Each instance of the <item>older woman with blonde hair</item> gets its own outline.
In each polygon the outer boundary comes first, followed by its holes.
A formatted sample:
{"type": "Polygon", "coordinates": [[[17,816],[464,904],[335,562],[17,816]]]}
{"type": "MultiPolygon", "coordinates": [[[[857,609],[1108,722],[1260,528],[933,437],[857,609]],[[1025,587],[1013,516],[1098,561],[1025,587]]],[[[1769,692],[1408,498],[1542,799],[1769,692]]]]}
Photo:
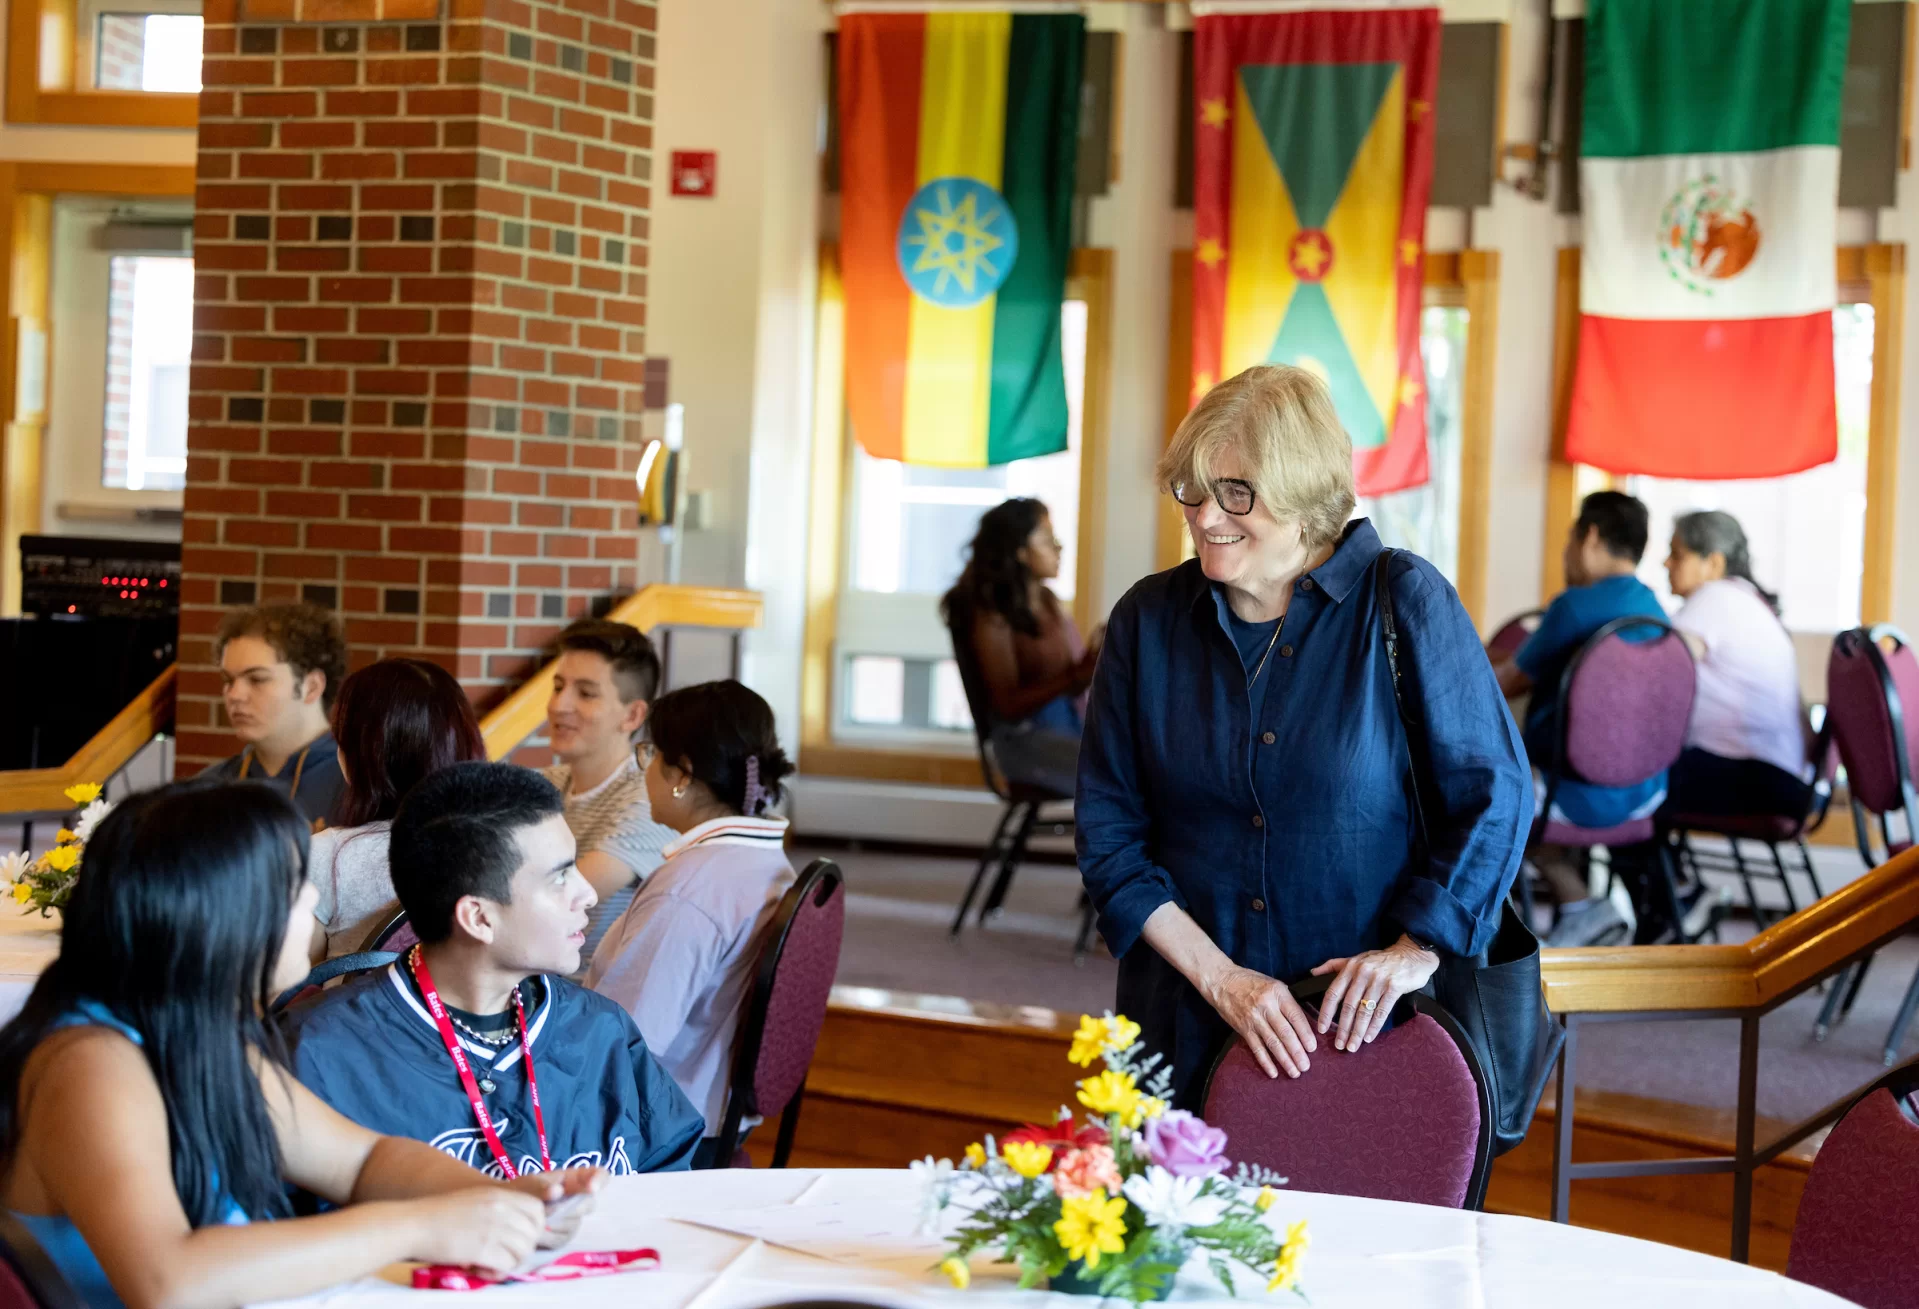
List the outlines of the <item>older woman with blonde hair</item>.
{"type": "Polygon", "coordinates": [[[1520,738],[1457,593],[1433,565],[1402,551],[1388,557],[1368,520],[1348,521],[1355,504],[1351,448],[1324,384],[1300,368],[1263,365],[1217,385],[1182,423],[1158,465],[1158,481],[1181,503],[1197,558],[1139,582],[1114,608],[1094,682],[1080,760],[1076,813],[1079,868],[1120,966],[1117,1004],[1173,1064],[1176,1098],[1196,1110],[1212,1055],[1237,1032],[1270,1076],[1306,1074],[1321,1035],[1350,1051],[1378,1035],[1395,1000],[1428,984],[1443,954],[1477,954],[1488,946],[1521,858],[1533,809],[1529,772],[1520,738]],[[1398,719],[1374,581],[1387,566],[1410,734],[1398,719]],[[1315,1025],[1288,988],[1309,975],[1333,975],[1315,1025]]]}

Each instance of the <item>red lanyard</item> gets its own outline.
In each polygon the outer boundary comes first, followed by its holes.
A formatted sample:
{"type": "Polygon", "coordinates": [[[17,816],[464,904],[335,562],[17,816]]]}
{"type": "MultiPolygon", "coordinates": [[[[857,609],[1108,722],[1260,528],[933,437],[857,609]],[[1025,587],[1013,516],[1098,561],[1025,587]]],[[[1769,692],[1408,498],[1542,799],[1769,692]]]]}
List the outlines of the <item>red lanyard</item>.
{"type": "MultiPolygon", "coordinates": [[[[508,1180],[516,1179],[519,1174],[509,1159],[481,1095],[469,1062],[452,1027],[448,1013],[433,982],[420,948],[417,944],[409,954],[409,965],[467,1094],[474,1114],[494,1158],[508,1180]]],[[[551,1171],[553,1166],[549,1151],[521,998],[517,985],[513,992],[513,1002],[521,1039],[521,1046],[544,1171],[551,1171]]]]}

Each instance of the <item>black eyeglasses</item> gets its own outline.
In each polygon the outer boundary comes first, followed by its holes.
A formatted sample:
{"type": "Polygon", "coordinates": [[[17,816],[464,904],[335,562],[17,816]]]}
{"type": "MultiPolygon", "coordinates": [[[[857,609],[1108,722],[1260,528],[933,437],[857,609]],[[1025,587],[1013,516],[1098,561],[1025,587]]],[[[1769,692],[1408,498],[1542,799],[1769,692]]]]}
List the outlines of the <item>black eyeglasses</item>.
{"type": "MultiPolygon", "coordinates": [[[[1214,479],[1211,492],[1223,511],[1233,516],[1242,516],[1250,512],[1256,500],[1255,490],[1249,482],[1234,478],[1214,479]]],[[[1206,489],[1191,481],[1181,479],[1173,482],[1169,488],[1174,498],[1187,507],[1197,507],[1203,504],[1208,494],[1206,489]]]]}

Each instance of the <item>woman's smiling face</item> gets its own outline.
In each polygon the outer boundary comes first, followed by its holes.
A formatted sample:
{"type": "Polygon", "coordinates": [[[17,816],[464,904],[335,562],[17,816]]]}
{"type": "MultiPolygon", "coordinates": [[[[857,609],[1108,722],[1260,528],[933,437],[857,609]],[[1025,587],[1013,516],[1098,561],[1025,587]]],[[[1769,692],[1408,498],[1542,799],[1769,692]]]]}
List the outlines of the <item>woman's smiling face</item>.
{"type": "MultiPolygon", "coordinates": [[[[1255,494],[1251,510],[1243,515],[1228,514],[1220,507],[1217,495],[1207,495],[1197,506],[1181,504],[1194,547],[1207,579],[1249,591],[1258,580],[1284,570],[1288,561],[1303,549],[1298,525],[1282,523],[1273,516],[1262,498],[1255,494]]],[[[1227,479],[1246,480],[1246,470],[1235,452],[1223,450],[1213,459],[1211,473],[1215,483],[1227,479]]]]}

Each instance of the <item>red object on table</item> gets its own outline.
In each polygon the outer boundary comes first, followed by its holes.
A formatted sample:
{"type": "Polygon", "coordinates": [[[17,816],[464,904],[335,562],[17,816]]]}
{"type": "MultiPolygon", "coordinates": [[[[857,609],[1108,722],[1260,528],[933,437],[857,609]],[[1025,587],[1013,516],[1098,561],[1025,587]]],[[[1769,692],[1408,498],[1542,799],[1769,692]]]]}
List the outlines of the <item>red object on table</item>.
{"type": "Polygon", "coordinates": [[[671,194],[677,196],[712,196],[716,191],[717,151],[678,151],[671,152],[670,164],[671,194]]]}
{"type": "Polygon", "coordinates": [[[574,1280],[637,1271],[650,1271],[660,1265],[660,1256],[655,1248],[639,1248],[620,1251],[583,1251],[571,1252],[528,1272],[496,1277],[471,1268],[452,1265],[432,1265],[416,1268],[412,1275],[413,1289],[471,1291],[502,1283],[538,1283],[574,1280]]]}

